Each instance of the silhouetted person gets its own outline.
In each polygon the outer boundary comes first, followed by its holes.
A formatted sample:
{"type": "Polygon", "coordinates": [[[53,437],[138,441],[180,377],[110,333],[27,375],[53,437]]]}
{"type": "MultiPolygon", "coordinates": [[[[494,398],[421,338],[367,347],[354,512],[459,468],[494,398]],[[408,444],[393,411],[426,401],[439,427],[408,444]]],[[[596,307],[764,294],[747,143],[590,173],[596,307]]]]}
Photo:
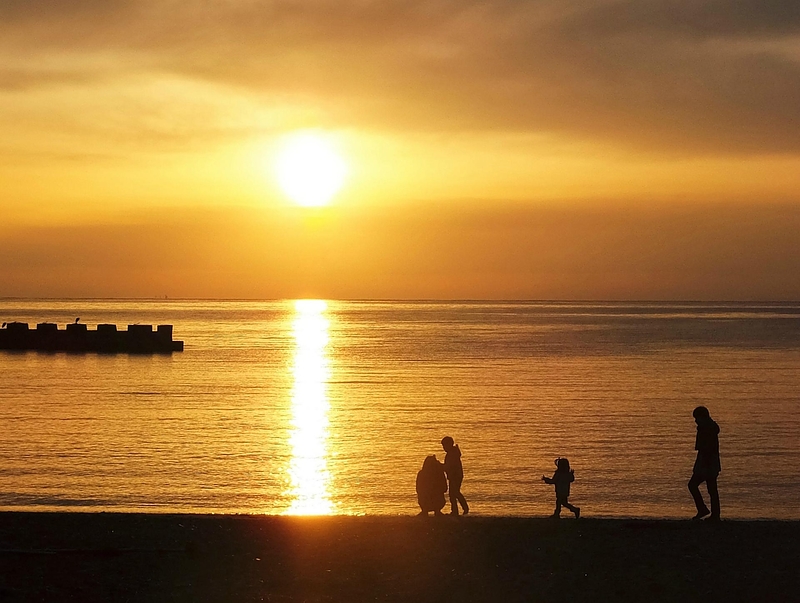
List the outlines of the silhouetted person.
{"type": "Polygon", "coordinates": [[[570,493],[571,484],[574,480],[574,470],[570,469],[568,458],[559,458],[554,461],[557,468],[551,479],[543,475],[542,479],[545,483],[555,485],[556,501],[556,506],[552,517],[558,519],[560,516],[562,506],[567,508],[575,514],[577,520],[580,516],[580,508],[576,506],[571,505],[568,501],[570,493]]]}
{"type": "Polygon", "coordinates": [[[421,509],[420,515],[426,515],[433,510],[435,515],[442,515],[441,510],[446,505],[445,496],[448,488],[443,467],[434,454],[426,457],[423,463],[422,469],[418,472],[416,480],[416,490],[418,499],[418,503],[421,509]]]}
{"type": "Polygon", "coordinates": [[[693,410],[693,416],[697,425],[697,431],[695,448],[697,455],[693,470],[693,474],[688,484],[688,488],[692,495],[697,509],[697,514],[692,518],[698,520],[710,515],[709,520],[720,520],[720,506],[717,482],[717,478],[721,470],[718,436],[720,429],[716,422],[711,419],[708,409],[703,406],[699,406],[693,410]],[[711,511],[706,505],[700,493],[699,485],[705,481],[711,502],[711,511]]]}
{"type": "Polygon", "coordinates": [[[461,487],[463,480],[463,468],[461,460],[461,452],[457,444],[456,446],[452,437],[446,436],[441,441],[442,446],[446,453],[444,464],[444,471],[446,472],[449,485],[449,497],[451,505],[451,515],[459,515],[458,504],[460,503],[464,515],[468,514],[469,510],[469,506],[465,498],[461,492],[461,487]]]}

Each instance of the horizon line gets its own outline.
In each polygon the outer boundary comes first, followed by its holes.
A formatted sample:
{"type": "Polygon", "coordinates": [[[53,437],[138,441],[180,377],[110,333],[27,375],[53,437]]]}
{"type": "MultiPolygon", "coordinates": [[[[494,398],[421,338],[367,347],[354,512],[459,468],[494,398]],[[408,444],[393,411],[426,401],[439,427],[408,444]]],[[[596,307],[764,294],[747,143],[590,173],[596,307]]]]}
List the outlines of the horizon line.
{"type": "Polygon", "coordinates": [[[316,299],[335,302],[414,303],[501,303],[604,304],[638,304],[768,304],[800,304],[800,299],[640,299],[578,298],[574,299],[562,298],[391,298],[372,298],[340,298],[312,296],[305,297],[248,298],[230,297],[161,297],[151,296],[97,297],[43,296],[39,297],[23,296],[0,296],[0,302],[13,301],[159,301],[163,302],[178,301],[229,302],[277,302],[316,299]]]}

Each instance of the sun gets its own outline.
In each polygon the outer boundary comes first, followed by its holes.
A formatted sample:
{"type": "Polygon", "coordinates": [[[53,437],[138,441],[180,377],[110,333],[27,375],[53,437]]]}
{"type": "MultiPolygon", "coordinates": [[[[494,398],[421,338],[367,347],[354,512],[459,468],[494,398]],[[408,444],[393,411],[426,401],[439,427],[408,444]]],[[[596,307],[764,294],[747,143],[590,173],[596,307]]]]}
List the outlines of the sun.
{"type": "Polygon", "coordinates": [[[278,152],[275,163],[275,172],[278,184],[285,194],[301,207],[318,207],[327,205],[344,184],[348,169],[345,160],[325,137],[314,133],[295,133],[287,137],[278,152]]]}

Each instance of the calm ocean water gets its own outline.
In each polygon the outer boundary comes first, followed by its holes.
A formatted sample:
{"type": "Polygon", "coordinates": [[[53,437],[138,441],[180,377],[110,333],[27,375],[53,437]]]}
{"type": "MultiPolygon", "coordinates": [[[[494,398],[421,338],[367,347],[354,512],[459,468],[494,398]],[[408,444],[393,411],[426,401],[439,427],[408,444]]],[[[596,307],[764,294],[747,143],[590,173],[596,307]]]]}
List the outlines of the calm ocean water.
{"type": "Polygon", "coordinates": [[[725,518],[800,518],[800,304],[438,303],[282,301],[278,302],[0,300],[1,320],[72,322],[78,316],[92,328],[100,322],[172,324],[186,351],[169,356],[87,355],[0,352],[0,509],[186,512],[416,514],[414,477],[427,453],[443,457],[438,440],[451,434],[462,448],[466,476],[463,489],[476,515],[546,515],[552,511],[554,493],[539,477],[553,472],[553,458],[568,455],[577,475],[572,498],[586,516],[688,517],[695,511],[685,485],[694,462],[692,408],[704,403],[721,426],[722,472],[719,485],[725,518]]]}

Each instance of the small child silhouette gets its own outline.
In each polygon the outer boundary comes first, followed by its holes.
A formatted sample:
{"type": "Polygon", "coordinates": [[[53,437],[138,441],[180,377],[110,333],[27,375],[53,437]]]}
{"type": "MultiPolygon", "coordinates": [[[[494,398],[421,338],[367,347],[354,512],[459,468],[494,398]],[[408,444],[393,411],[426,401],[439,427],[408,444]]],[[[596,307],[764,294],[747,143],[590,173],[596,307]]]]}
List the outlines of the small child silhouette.
{"type": "Polygon", "coordinates": [[[580,516],[580,508],[572,505],[568,502],[570,491],[570,485],[574,480],[574,470],[570,469],[568,458],[557,458],[555,462],[557,469],[551,479],[543,475],[542,480],[548,484],[555,485],[556,501],[556,505],[553,518],[560,518],[561,507],[564,506],[575,514],[577,520],[580,516]]]}
{"type": "Polygon", "coordinates": [[[461,457],[462,455],[459,446],[455,444],[452,437],[446,436],[441,440],[441,444],[446,453],[443,466],[448,479],[449,491],[449,496],[451,504],[451,515],[458,516],[458,505],[460,502],[464,515],[469,514],[469,506],[464,496],[461,492],[461,487],[464,475],[461,457]]]}

